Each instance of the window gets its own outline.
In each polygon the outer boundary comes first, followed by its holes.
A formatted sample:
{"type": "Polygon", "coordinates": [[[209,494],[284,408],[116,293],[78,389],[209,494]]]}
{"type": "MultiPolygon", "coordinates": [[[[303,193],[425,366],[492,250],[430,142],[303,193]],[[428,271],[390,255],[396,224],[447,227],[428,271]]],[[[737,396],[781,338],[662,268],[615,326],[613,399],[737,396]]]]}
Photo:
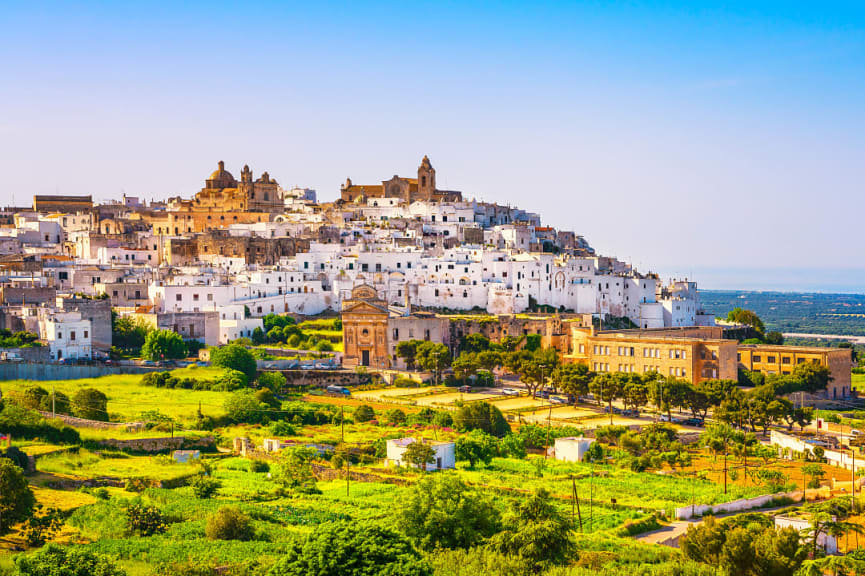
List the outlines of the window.
{"type": "Polygon", "coordinates": [[[773,364],[776,363],[776,357],[774,356],[767,356],[767,363],[773,364]]]}
{"type": "Polygon", "coordinates": [[[788,365],[791,364],[791,358],[789,357],[782,357],[782,364],[788,365]]]}
{"type": "Polygon", "coordinates": [[[178,302],[182,301],[182,294],[178,293],[176,295],[176,301],[178,302]]]}
{"type": "Polygon", "coordinates": [[[207,296],[207,301],[213,301],[213,294],[211,293],[209,293],[205,296],[207,296]]]}
{"type": "Polygon", "coordinates": [[[198,302],[199,300],[199,294],[193,294],[193,300],[194,302],[198,302]]]}
{"type": "Polygon", "coordinates": [[[70,340],[74,341],[75,339],[76,341],[76,333],[75,331],[71,331],[70,334],[70,340]]]}
{"type": "Polygon", "coordinates": [[[89,338],[89,334],[88,330],[84,330],[83,335],[83,336],[85,339],[89,338]]]}
{"type": "Polygon", "coordinates": [[[761,355],[753,355],[753,362],[757,363],[762,362],[762,358],[761,355]]]}
{"type": "Polygon", "coordinates": [[[396,341],[399,337],[399,330],[396,328],[394,328],[393,331],[393,337],[396,341]]]}

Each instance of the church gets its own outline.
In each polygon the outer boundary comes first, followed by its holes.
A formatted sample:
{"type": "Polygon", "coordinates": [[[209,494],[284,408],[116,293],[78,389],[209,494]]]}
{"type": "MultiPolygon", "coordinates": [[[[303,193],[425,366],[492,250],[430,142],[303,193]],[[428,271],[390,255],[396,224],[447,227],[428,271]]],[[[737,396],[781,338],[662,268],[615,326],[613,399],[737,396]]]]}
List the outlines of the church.
{"type": "Polygon", "coordinates": [[[399,198],[409,204],[416,201],[437,202],[458,202],[462,200],[462,192],[441,190],[436,188],[436,172],[427,156],[424,156],[417,170],[417,178],[405,178],[395,175],[389,180],[382,181],[381,184],[367,185],[354,185],[349,177],[341,188],[341,201],[349,203],[356,202],[363,203],[370,198],[399,198]]]}
{"type": "Polygon", "coordinates": [[[277,181],[271,178],[267,172],[263,173],[260,178],[254,181],[252,172],[246,164],[241,173],[241,178],[239,183],[225,167],[223,161],[219,161],[217,170],[212,173],[205,181],[205,186],[196,195],[190,207],[193,210],[206,210],[260,212],[283,211],[284,203],[280,195],[277,181]]]}

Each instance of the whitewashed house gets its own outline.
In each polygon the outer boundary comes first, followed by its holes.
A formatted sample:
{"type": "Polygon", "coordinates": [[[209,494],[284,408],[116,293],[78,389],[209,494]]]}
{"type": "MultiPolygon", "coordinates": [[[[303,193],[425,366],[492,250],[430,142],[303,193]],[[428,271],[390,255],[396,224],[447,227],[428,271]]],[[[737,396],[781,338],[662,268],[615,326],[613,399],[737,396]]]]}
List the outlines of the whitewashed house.
{"type": "Polygon", "coordinates": [[[88,360],[92,359],[91,320],[82,318],[81,312],[47,312],[40,319],[40,336],[48,343],[50,359],[54,361],[61,361],[65,359],[79,359],[88,360]]]}
{"type": "Polygon", "coordinates": [[[570,462],[581,462],[584,456],[592,444],[595,440],[591,438],[577,437],[564,437],[555,439],[554,449],[555,451],[555,459],[570,462]]]}
{"type": "MultiPolygon", "coordinates": [[[[434,462],[427,464],[426,470],[430,471],[455,468],[455,444],[452,442],[441,442],[422,439],[420,441],[429,445],[434,450],[434,462]]],[[[408,463],[403,461],[403,457],[408,447],[412,444],[420,440],[411,437],[388,440],[386,444],[386,464],[399,466],[408,465],[408,463]]]]}

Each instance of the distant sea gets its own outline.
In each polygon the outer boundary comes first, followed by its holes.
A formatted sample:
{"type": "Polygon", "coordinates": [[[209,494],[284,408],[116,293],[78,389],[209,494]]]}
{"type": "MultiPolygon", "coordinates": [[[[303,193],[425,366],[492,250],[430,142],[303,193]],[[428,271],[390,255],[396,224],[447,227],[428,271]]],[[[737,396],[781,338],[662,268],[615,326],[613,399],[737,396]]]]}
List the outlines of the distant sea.
{"type": "Polygon", "coordinates": [[[865,294],[865,268],[712,268],[695,267],[683,269],[670,269],[659,272],[662,279],[673,278],[695,280],[700,288],[706,290],[730,290],[837,293],[865,294]]]}

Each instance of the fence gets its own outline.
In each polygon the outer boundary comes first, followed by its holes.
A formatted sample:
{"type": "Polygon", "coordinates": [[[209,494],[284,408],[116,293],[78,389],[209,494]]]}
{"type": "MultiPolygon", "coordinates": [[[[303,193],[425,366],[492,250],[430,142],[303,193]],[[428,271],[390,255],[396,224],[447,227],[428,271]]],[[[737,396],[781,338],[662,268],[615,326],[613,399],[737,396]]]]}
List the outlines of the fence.
{"type": "Polygon", "coordinates": [[[45,363],[13,362],[1,362],[0,367],[0,381],[15,380],[32,380],[36,381],[69,380],[92,378],[109,375],[128,374],[143,374],[159,369],[150,367],[136,366],[108,366],[99,364],[75,365],[68,365],[45,363]]]}
{"type": "Polygon", "coordinates": [[[675,519],[682,520],[696,516],[702,516],[708,513],[717,514],[736,512],[764,507],[776,500],[786,498],[794,501],[798,501],[802,499],[802,491],[794,491],[793,492],[770,494],[748,499],[741,499],[728,502],[711,505],[691,505],[675,509],[675,519]]]}

